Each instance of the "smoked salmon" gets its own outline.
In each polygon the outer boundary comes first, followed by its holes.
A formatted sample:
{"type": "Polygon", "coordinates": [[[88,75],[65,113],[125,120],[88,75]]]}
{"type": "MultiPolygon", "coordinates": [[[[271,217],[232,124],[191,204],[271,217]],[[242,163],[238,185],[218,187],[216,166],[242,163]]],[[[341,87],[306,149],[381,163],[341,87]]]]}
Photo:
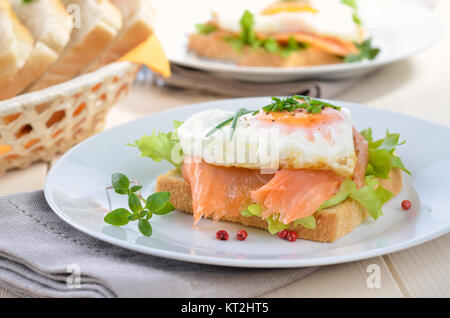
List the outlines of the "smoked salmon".
{"type": "MultiPolygon", "coordinates": [[[[204,162],[196,163],[188,159],[183,162],[182,169],[182,177],[189,183],[192,193],[194,217],[194,225],[203,217],[211,217],[217,221],[226,215],[232,217],[237,216],[251,204],[256,203],[260,204],[263,209],[262,218],[267,218],[274,214],[280,214],[279,220],[286,224],[301,218],[307,217],[315,213],[323,203],[337,193],[342,182],[345,178],[329,170],[295,169],[282,169],[277,171],[275,175],[261,174],[259,170],[231,167],[216,166],[204,162]]],[[[368,144],[364,137],[354,129],[353,134],[357,161],[354,173],[353,179],[359,188],[364,186],[365,169],[368,163],[368,144]]]]}
{"type": "Polygon", "coordinates": [[[369,160],[368,143],[366,139],[353,127],[353,136],[355,148],[355,152],[357,157],[357,160],[353,176],[353,180],[356,184],[357,188],[362,188],[365,184],[365,174],[366,170],[369,160]]]}
{"type": "Polygon", "coordinates": [[[185,160],[182,166],[182,175],[186,182],[188,182],[191,188],[194,216],[194,224],[197,224],[201,217],[211,217],[216,220],[218,220],[225,215],[233,216],[237,216],[251,204],[251,192],[258,189],[269,181],[274,175],[261,174],[259,170],[252,170],[243,168],[215,166],[204,162],[196,163],[185,160]]]}

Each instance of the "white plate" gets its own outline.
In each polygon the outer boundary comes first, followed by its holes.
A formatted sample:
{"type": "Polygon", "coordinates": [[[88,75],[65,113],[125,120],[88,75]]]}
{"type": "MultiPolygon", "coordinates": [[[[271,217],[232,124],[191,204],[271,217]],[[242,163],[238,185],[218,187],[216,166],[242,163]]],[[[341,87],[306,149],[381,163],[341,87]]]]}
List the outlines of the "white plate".
{"type": "Polygon", "coordinates": [[[353,63],[307,67],[288,67],[284,68],[270,67],[248,67],[201,57],[187,52],[188,33],[195,32],[194,24],[207,21],[210,17],[210,9],[222,6],[233,7],[239,7],[238,12],[243,12],[243,8],[261,7],[261,1],[274,2],[272,0],[223,1],[213,0],[178,1],[155,0],[153,2],[158,11],[157,31],[168,57],[171,62],[185,66],[213,72],[225,77],[229,77],[248,81],[263,82],[285,81],[295,79],[342,79],[367,74],[385,65],[408,57],[418,52],[431,47],[438,42],[444,33],[444,26],[442,22],[432,11],[411,3],[392,0],[359,0],[361,16],[368,34],[373,36],[375,44],[383,50],[375,60],[353,63]]]}
{"type": "MultiPolygon", "coordinates": [[[[331,101],[332,103],[351,108],[356,128],[361,129],[372,126],[377,136],[384,135],[386,128],[399,133],[408,142],[397,151],[413,174],[412,178],[405,176],[404,190],[384,207],[385,215],[376,221],[368,221],[334,243],[322,243],[300,240],[295,243],[284,241],[261,230],[246,228],[249,235],[247,241],[239,242],[234,237],[235,233],[244,226],[222,222],[216,223],[203,219],[196,230],[192,228],[193,216],[178,211],[163,217],[155,216],[152,220],[154,235],[150,238],[142,237],[134,223],[121,228],[112,227],[104,223],[103,218],[108,206],[104,188],[110,184],[110,176],[116,172],[122,172],[144,185],[143,194],[151,194],[158,175],[171,168],[168,164],[154,162],[148,158],[138,157],[138,150],[125,145],[154,130],[159,131],[172,131],[172,120],[184,120],[192,114],[212,108],[220,108],[234,110],[244,106],[254,110],[270,102],[268,98],[252,98],[227,100],[198,104],[154,114],[99,134],[76,146],[62,157],[50,171],[45,184],[45,196],[52,209],[65,221],[83,232],[113,244],[144,253],[175,259],[208,264],[247,267],[296,267],[339,263],[363,259],[397,251],[422,243],[449,232],[450,228],[450,195],[450,147],[444,147],[450,139],[450,128],[398,114],[342,102],[331,101]],[[230,241],[216,241],[215,234],[218,229],[226,229],[230,234],[230,241]],[[405,199],[412,200],[413,209],[405,213],[400,207],[400,202],[405,199]]],[[[111,192],[113,208],[126,207],[126,199],[111,192]]]]}

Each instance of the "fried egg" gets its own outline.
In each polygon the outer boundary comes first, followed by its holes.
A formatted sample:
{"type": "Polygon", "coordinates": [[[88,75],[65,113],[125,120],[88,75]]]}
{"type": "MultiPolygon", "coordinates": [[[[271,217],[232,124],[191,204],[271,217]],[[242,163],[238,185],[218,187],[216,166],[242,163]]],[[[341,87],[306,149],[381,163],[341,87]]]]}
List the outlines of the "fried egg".
{"type": "MultiPolygon", "coordinates": [[[[359,26],[354,22],[353,17],[354,12],[352,8],[342,3],[341,0],[309,0],[311,1],[277,2],[268,6],[260,12],[253,12],[255,25],[254,30],[259,33],[268,34],[282,33],[305,32],[320,36],[333,37],[346,41],[351,42],[360,40],[361,32],[359,26]]],[[[242,12],[240,13],[222,10],[216,13],[216,22],[221,29],[227,30],[232,32],[239,33],[241,29],[240,20],[242,12]]]]}
{"type": "Polygon", "coordinates": [[[332,170],[338,174],[347,177],[352,177],[356,163],[351,115],[348,109],[342,108],[338,110],[326,107],[318,114],[307,113],[305,109],[298,109],[292,112],[260,112],[256,114],[251,113],[240,117],[237,121],[234,133],[231,122],[210,134],[216,127],[234,115],[234,112],[217,109],[210,110],[195,114],[183,123],[178,129],[178,135],[185,159],[202,161],[219,166],[232,166],[253,169],[309,169],[332,170]]]}

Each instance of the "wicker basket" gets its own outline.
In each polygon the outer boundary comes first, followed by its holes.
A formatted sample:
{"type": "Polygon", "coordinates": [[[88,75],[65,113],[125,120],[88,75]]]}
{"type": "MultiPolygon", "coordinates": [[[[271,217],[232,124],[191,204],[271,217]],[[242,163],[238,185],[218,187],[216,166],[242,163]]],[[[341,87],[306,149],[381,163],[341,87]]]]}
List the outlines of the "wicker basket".
{"type": "Polygon", "coordinates": [[[23,168],[38,160],[49,161],[57,154],[65,151],[84,139],[100,131],[103,127],[105,118],[109,110],[118,100],[127,95],[141,65],[126,62],[109,64],[95,72],[78,77],[68,82],[37,92],[21,95],[6,101],[0,102],[0,174],[11,168],[23,168]]]}

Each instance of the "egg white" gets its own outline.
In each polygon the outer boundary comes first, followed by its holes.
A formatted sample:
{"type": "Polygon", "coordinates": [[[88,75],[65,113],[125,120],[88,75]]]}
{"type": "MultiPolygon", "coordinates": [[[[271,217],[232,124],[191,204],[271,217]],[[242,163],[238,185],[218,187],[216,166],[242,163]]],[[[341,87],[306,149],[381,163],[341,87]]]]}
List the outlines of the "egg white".
{"type": "MultiPolygon", "coordinates": [[[[305,11],[306,12],[282,12],[270,15],[263,15],[258,12],[253,12],[255,24],[254,28],[255,32],[270,33],[305,32],[317,35],[335,37],[345,41],[358,41],[360,37],[360,30],[353,20],[353,9],[348,6],[341,3],[341,0],[310,0],[311,6],[317,10],[317,13],[305,11]]],[[[217,22],[220,28],[226,30],[238,33],[241,29],[240,20],[242,13],[227,11],[217,12],[217,22]]]]}
{"type": "Polygon", "coordinates": [[[325,127],[329,129],[331,138],[329,140],[318,130],[313,130],[314,139],[308,138],[308,128],[296,127],[287,129],[281,124],[268,125],[250,114],[240,117],[237,123],[236,129],[231,140],[231,125],[227,125],[210,136],[206,137],[209,132],[220,123],[234,115],[233,112],[217,109],[210,110],[193,115],[178,128],[178,135],[185,158],[201,161],[220,166],[232,166],[253,169],[272,169],[276,170],[281,168],[300,169],[313,169],[332,170],[341,175],[348,177],[352,177],[356,162],[356,156],[354,148],[352,125],[350,112],[343,107],[340,111],[343,119],[325,127]]]}

